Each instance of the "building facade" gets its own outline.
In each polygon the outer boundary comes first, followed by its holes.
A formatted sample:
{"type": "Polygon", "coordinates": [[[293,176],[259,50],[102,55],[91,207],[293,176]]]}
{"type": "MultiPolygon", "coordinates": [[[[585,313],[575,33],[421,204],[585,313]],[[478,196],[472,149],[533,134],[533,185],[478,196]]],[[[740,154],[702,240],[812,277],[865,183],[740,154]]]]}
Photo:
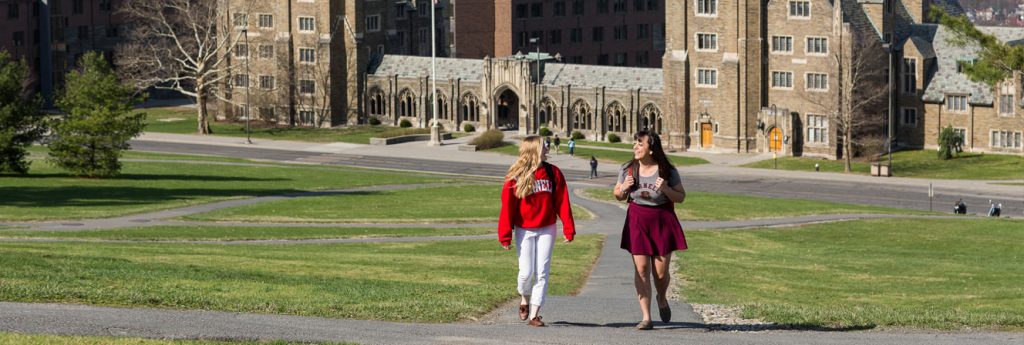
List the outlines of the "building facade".
{"type": "Polygon", "coordinates": [[[566,63],[657,68],[661,66],[661,57],[664,51],[665,0],[600,0],[594,1],[572,0],[453,0],[452,50],[454,57],[480,59],[487,57],[501,57],[538,50],[557,56],[566,63]]]}

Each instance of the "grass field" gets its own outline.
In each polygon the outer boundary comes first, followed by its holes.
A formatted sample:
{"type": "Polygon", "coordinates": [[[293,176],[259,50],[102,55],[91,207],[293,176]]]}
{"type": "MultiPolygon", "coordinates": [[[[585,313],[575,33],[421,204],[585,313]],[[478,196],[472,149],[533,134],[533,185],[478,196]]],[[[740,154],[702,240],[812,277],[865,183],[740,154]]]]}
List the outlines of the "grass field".
{"type": "MultiPolygon", "coordinates": [[[[687,192],[687,197],[683,204],[676,204],[676,212],[680,220],[707,221],[718,221],[785,217],[827,214],[860,214],[869,213],[892,214],[926,214],[926,212],[871,206],[820,201],[795,199],[772,198],[701,192],[687,192]]],[[[592,189],[584,189],[585,196],[599,200],[613,202],[617,202],[612,195],[611,188],[603,189],[592,189]]]]}
{"type": "MultiPolygon", "coordinates": [[[[401,128],[389,126],[354,126],[341,129],[309,128],[265,127],[265,125],[252,126],[258,122],[252,122],[249,130],[253,138],[315,142],[343,142],[361,144],[369,144],[369,139],[373,137],[391,137],[410,134],[430,134],[430,128],[401,128]]],[[[139,110],[148,114],[146,132],[155,132],[185,134],[197,134],[197,122],[195,109],[187,108],[150,108],[139,110]]],[[[214,135],[246,137],[245,123],[210,122],[210,126],[214,135]]]]}
{"type": "Polygon", "coordinates": [[[71,177],[42,160],[35,160],[28,175],[0,175],[0,221],[17,221],[109,217],[127,214],[157,210],[238,197],[284,194],[299,191],[345,188],[384,184],[404,184],[443,181],[438,178],[369,170],[339,167],[323,167],[296,165],[275,167],[261,166],[226,166],[213,164],[184,164],[172,162],[124,162],[121,176],[108,179],[94,179],[71,177]]]}
{"type": "MultiPolygon", "coordinates": [[[[484,185],[457,185],[441,187],[430,187],[402,190],[363,192],[348,194],[287,199],[229,208],[186,217],[193,220],[268,222],[357,222],[390,223],[413,222],[417,223],[432,222],[492,222],[497,220],[501,208],[500,184],[484,185]]],[[[573,204],[575,218],[579,220],[591,219],[590,213],[581,207],[573,204]]]]}
{"type": "MultiPolygon", "coordinates": [[[[608,164],[622,164],[633,158],[633,152],[583,148],[577,148],[575,154],[576,158],[589,160],[591,154],[601,162],[608,164]]],[[[678,166],[687,166],[705,164],[709,163],[706,160],[695,157],[669,156],[672,163],[678,166]]],[[[518,155],[518,145],[509,144],[486,151],[514,155],[518,155]]],[[[567,149],[563,147],[563,149],[559,155],[567,155],[567,149]]],[[[553,149],[549,154],[554,155],[553,149]]]]}
{"type": "Polygon", "coordinates": [[[260,240],[283,239],[293,240],[316,239],[365,238],[423,236],[449,236],[478,235],[496,233],[494,228],[369,228],[355,227],[351,228],[339,227],[249,227],[227,226],[154,226],[147,227],[101,230],[63,231],[30,231],[0,228],[0,238],[49,238],[95,240],[168,241],[193,240],[260,240]]]}
{"type": "MultiPolygon", "coordinates": [[[[1013,155],[970,153],[962,153],[958,157],[945,161],[937,159],[935,151],[929,150],[899,151],[893,154],[893,176],[924,178],[949,179],[1002,180],[1024,179],[1024,157],[1013,155]]],[[[814,163],[820,164],[821,171],[836,172],[843,172],[843,162],[839,160],[828,160],[812,158],[792,157],[780,157],[778,161],[778,169],[788,170],[814,171],[814,163]]],[[[870,171],[870,165],[866,162],[853,162],[853,172],[867,175],[870,171]]],[[[746,165],[747,167],[773,169],[773,161],[769,159],[746,165]]],[[[887,155],[879,159],[887,162],[887,155]]]]}
{"type": "MultiPolygon", "coordinates": [[[[284,345],[315,344],[278,341],[259,342],[253,341],[219,341],[197,340],[173,340],[151,339],[128,337],[93,337],[71,336],[39,335],[30,335],[15,333],[0,332],[0,343],[7,345],[284,345]]],[[[315,343],[319,345],[332,345],[337,343],[315,343]]]]}
{"type": "MultiPolygon", "coordinates": [[[[212,310],[414,322],[452,322],[482,315],[515,296],[516,264],[515,251],[503,251],[495,239],[437,242],[309,245],[250,245],[238,246],[171,244],[79,243],[0,243],[0,292],[0,301],[45,302],[212,310]]],[[[581,287],[600,250],[603,236],[583,235],[571,244],[558,244],[554,252],[548,292],[555,295],[569,295],[581,287]]]]}
{"type": "Polygon", "coordinates": [[[977,328],[1024,331],[1024,270],[1020,269],[1024,258],[1020,246],[1024,239],[1024,222],[986,219],[938,220],[884,219],[810,225],[801,227],[724,231],[687,231],[687,238],[692,247],[681,254],[679,277],[683,280],[681,292],[688,302],[741,306],[745,317],[808,327],[897,327],[955,329],[977,328]]]}

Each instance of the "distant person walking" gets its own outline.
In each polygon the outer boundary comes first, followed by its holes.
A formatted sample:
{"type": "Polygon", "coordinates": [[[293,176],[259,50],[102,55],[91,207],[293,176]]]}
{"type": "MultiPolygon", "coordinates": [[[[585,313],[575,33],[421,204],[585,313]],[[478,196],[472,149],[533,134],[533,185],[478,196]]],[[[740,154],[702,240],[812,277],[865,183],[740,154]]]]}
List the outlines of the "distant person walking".
{"type": "Polygon", "coordinates": [[[591,179],[599,177],[597,175],[597,170],[598,162],[594,156],[591,156],[590,163],[590,169],[591,167],[590,173],[590,177],[591,179]]]}
{"type": "Polygon", "coordinates": [[[537,136],[529,136],[522,141],[518,158],[509,168],[502,191],[502,205],[498,226],[498,239],[504,249],[509,250],[514,235],[519,263],[517,291],[521,296],[519,314],[520,320],[528,320],[528,326],[545,327],[539,312],[545,298],[556,229],[556,217],[562,220],[565,243],[571,242],[575,234],[574,222],[565,177],[559,169],[545,161],[548,150],[537,136]]]}
{"type": "Polygon", "coordinates": [[[557,155],[559,152],[559,147],[561,142],[560,139],[557,134],[554,137],[553,141],[555,148],[555,154],[557,155]]]}
{"type": "Polygon", "coordinates": [[[670,163],[663,150],[659,136],[655,132],[640,131],[634,135],[634,158],[622,166],[613,193],[617,200],[627,200],[629,205],[622,232],[621,247],[632,254],[635,271],[634,283],[642,314],[642,319],[635,328],[642,330],[653,329],[650,310],[651,294],[651,276],[653,272],[660,317],[665,324],[671,321],[671,311],[666,294],[670,281],[669,267],[673,251],[687,249],[684,234],[674,210],[674,203],[683,203],[686,195],[677,169],[670,163]]]}
{"type": "Polygon", "coordinates": [[[569,156],[574,156],[574,151],[576,144],[574,139],[570,138],[570,139],[567,144],[568,148],[568,153],[571,155],[569,156]]]}

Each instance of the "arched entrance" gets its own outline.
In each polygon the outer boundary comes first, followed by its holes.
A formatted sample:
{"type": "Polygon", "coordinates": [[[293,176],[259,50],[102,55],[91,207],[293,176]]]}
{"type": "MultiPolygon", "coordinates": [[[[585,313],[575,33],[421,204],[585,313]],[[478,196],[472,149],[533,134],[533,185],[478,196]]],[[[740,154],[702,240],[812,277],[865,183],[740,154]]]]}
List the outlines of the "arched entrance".
{"type": "Polygon", "coordinates": [[[773,127],[769,132],[769,152],[777,152],[781,150],[782,144],[782,131],[777,127],[773,127]]]}
{"type": "Polygon", "coordinates": [[[495,103],[496,105],[496,127],[506,130],[514,130],[519,128],[519,113],[520,103],[519,98],[516,93],[509,89],[506,89],[498,95],[495,103]]]}

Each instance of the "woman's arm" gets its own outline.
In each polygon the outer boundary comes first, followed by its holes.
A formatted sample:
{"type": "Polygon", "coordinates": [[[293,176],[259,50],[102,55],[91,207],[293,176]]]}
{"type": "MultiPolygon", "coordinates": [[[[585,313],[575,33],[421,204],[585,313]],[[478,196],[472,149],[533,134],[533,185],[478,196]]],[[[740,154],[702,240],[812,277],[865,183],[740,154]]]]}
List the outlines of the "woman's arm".
{"type": "Polygon", "coordinates": [[[622,201],[627,199],[628,195],[628,191],[633,184],[634,180],[632,176],[626,176],[624,181],[616,184],[613,190],[613,195],[617,200],[622,201]]]}
{"type": "Polygon", "coordinates": [[[681,203],[685,200],[686,194],[685,190],[681,182],[677,185],[668,187],[669,188],[662,187],[662,191],[669,200],[674,203],[681,203]]]}

